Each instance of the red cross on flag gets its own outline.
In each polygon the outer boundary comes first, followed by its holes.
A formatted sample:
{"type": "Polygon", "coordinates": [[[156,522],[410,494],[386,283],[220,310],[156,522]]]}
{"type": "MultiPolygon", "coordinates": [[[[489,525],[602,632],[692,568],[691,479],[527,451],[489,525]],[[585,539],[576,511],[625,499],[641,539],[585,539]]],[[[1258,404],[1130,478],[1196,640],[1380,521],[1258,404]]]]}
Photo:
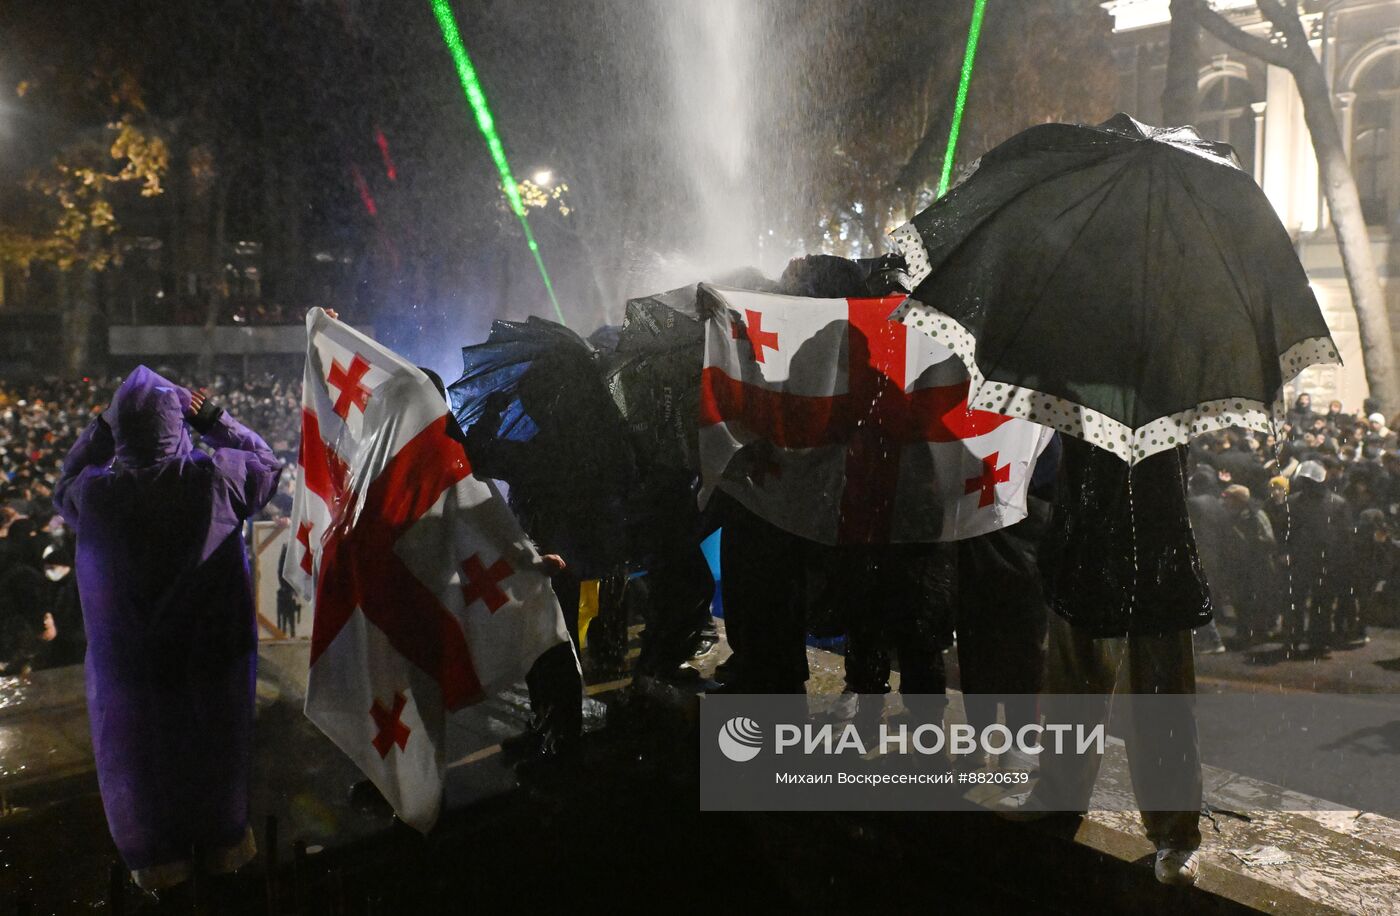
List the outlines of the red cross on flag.
{"type": "Polygon", "coordinates": [[[288,551],[282,575],[312,596],[314,617],[306,713],[375,783],[403,821],[425,832],[436,822],[447,763],[491,741],[465,744],[490,730],[474,723],[480,701],[521,680],[541,653],[569,638],[539,556],[493,484],[475,476],[461,442],[451,436],[447,406],[426,374],[359,332],[315,309],[308,317],[308,346],[303,397],[303,436],[293,517],[295,540],[288,551]]]}
{"type": "Polygon", "coordinates": [[[1031,469],[1052,432],[1027,421],[967,408],[967,370],[951,351],[887,318],[904,298],[811,299],[709,287],[726,307],[708,321],[701,389],[700,450],[706,492],[720,487],[762,518],[787,531],[825,544],[953,541],[982,534],[1024,519],[1031,469]]]}

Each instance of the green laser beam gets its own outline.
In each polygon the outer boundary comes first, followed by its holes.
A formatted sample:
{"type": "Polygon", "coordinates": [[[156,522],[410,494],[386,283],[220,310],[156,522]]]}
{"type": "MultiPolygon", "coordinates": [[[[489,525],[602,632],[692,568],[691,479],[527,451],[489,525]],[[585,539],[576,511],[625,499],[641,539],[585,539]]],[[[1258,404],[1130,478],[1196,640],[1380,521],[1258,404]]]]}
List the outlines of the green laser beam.
{"type": "Polygon", "coordinates": [[[484,139],[500,177],[503,191],[522,228],[527,243],[560,323],[567,324],[528,221],[520,196],[484,93],[462,39],[448,0],[430,0],[433,10],[465,94],[473,111],[477,126],[484,139]]]}
{"type": "Polygon", "coordinates": [[[983,17],[987,0],[975,0],[974,10],[970,26],[955,104],[954,114],[937,193],[937,197],[941,198],[947,191],[950,183],[956,148],[982,25],[983,17]]]}

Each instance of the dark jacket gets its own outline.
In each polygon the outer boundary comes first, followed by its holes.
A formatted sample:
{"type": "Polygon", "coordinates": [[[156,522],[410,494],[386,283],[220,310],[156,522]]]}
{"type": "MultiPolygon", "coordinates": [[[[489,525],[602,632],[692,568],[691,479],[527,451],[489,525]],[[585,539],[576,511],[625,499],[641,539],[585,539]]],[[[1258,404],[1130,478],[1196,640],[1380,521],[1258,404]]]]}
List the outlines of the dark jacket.
{"type": "Polygon", "coordinates": [[[1128,465],[1111,453],[1077,439],[1066,437],[1051,527],[1042,548],[1041,563],[1052,608],[1076,628],[1094,637],[1113,637],[1131,634],[1160,634],[1198,627],[1211,620],[1212,606],[1198,558],[1186,504],[1186,449],[1181,447],[1149,456],[1129,471],[1128,465]]]}
{"type": "Polygon", "coordinates": [[[1222,549],[1222,573],[1218,588],[1237,608],[1243,605],[1253,608],[1271,600],[1276,596],[1278,579],[1274,558],[1276,544],[1271,522],[1257,501],[1251,501],[1251,506],[1237,513],[1230,513],[1222,549]]]}
{"type": "Polygon", "coordinates": [[[1352,513],[1346,501],[1324,486],[1302,478],[1295,478],[1296,491],[1289,499],[1289,525],[1286,544],[1289,557],[1289,570],[1295,595],[1305,598],[1319,592],[1334,594],[1349,584],[1349,548],[1353,546],[1354,522],[1352,513]]]}
{"type": "Polygon", "coordinates": [[[1228,513],[1218,493],[1213,490],[1204,492],[1197,488],[1187,498],[1187,510],[1202,570],[1208,588],[1212,589],[1213,604],[1219,605],[1224,596],[1221,590],[1227,574],[1225,566],[1225,545],[1230,521],[1228,513]]]}

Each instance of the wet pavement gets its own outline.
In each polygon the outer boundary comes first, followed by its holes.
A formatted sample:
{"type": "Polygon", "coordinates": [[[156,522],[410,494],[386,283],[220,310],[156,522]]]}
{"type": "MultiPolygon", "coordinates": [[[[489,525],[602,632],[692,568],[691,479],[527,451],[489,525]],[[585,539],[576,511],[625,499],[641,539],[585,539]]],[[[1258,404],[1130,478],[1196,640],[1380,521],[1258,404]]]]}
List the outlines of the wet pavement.
{"type": "Polygon", "coordinates": [[[1301,651],[1290,658],[1280,642],[1261,642],[1245,647],[1235,646],[1228,624],[1221,627],[1227,646],[1234,647],[1225,653],[1197,656],[1198,683],[1231,686],[1249,685],[1249,689],[1269,688],[1334,693],[1400,693],[1400,629],[1371,627],[1368,631],[1369,643],[1348,648],[1333,649],[1323,652],[1301,651]]]}
{"type": "MultiPolygon", "coordinates": [[[[262,848],[257,862],[235,878],[198,885],[160,907],[125,882],[106,831],[88,747],[80,668],[38,672],[30,685],[0,683],[0,912],[13,903],[34,913],[167,911],[315,913],[408,913],[492,905],[514,910],[566,901],[582,911],[615,910],[643,901],[667,910],[713,912],[717,900],[747,909],[840,909],[925,910],[933,901],[983,912],[1400,912],[1400,823],[1353,808],[1263,815],[1249,813],[1263,795],[1284,791],[1257,775],[1207,769],[1208,799],[1218,811],[1206,827],[1205,864],[1198,889],[1180,892],[1155,884],[1146,839],[1123,794],[1131,791],[1120,746],[1111,746],[1100,781],[1098,809],[1087,818],[1015,825],[978,812],[907,814],[699,813],[694,692],[653,683],[634,690],[624,672],[593,675],[590,727],[582,766],[520,778],[491,747],[448,771],[448,813],[433,835],[424,839],[380,811],[352,804],[349,791],[360,775],[301,713],[306,643],[264,644],[259,679],[253,818],[262,848]]],[[[1202,685],[1250,683],[1269,691],[1284,679],[1339,683],[1366,664],[1399,679],[1377,662],[1400,655],[1400,633],[1378,633],[1362,654],[1260,667],[1233,653],[1201,659],[1202,685]],[[1239,672],[1269,674],[1242,681],[1239,672]]],[[[812,693],[835,693],[841,686],[840,656],[812,649],[812,693]]],[[[524,697],[512,692],[493,704],[493,720],[505,736],[524,724],[524,697]]],[[[722,644],[701,662],[708,671],[728,652],[722,644]]],[[[1380,694],[1383,677],[1369,671],[1361,680],[1380,694]]],[[[1371,758],[1372,772],[1395,773],[1371,758]]]]}

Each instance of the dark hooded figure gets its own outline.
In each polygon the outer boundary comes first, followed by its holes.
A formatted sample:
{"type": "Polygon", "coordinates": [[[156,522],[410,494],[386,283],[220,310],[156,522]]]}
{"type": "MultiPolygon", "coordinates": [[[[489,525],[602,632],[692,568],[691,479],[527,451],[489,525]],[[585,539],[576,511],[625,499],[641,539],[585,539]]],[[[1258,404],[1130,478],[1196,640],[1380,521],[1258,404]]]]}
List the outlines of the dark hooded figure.
{"type": "Polygon", "coordinates": [[[85,430],[67,456],[54,501],[77,536],[76,569],[87,634],[86,691],[101,794],[112,837],[139,886],[167,887],[186,879],[197,866],[210,874],[235,870],[255,854],[247,812],[257,639],[252,592],[241,527],[275,492],[281,465],[264,441],[202,396],[175,385],[143,366],[136,369],[116,392],[110,409],[85,430]],[[195,450],[188,429],[197,430],[213,455],[195,450]]]}

